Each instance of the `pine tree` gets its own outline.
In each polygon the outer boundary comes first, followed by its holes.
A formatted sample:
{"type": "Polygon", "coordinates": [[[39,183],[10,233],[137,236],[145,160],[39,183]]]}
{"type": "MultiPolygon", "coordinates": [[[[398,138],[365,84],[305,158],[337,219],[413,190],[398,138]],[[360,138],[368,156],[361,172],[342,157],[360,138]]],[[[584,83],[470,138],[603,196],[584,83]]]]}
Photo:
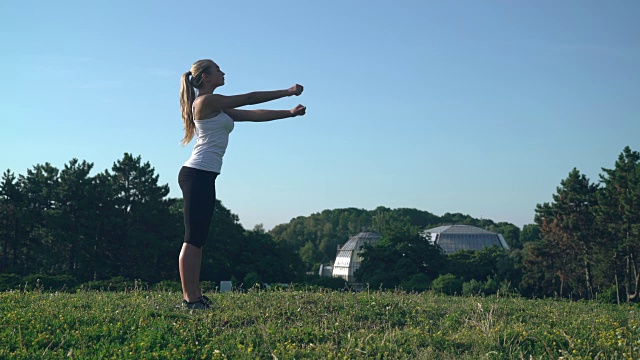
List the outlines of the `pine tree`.
{"type": "Polygon", "coordinates": [[[57,205],[55,209],[50,211],[48,215],[49,219],[48,227],[54,233],[54,240],[51,251],[57,254],[56,258],[62,260],[57,265],[58,269],[52,272],[57,273],[65,273],[86,280],[90,280],[89,268],[91,263],[90,252],[94,238],[92,226],[95,222],[96,210],[96,201],[94,187],[94,180],[89,175],[94,165],[85,161],[80,162],[74,158],[61,170],[59,178],[59,185],[54,194],[54,198],[57,205]]]}
{"type": "Polygon", "coordinates": [[[0,272],[17,272],[16,268],[19,254],[21,250],[21,237],[26,234],[24,227],[25,226],[23,198],[16,176],[9,170],[4,172],[0,185],[0,240],[2,238],[0,252],[0,272]]]}
{"type": "Polygon", "coordinates": [[[55,201],[59,185],[59,169],[48,163],[35,165],[32,169],[27,169],[27,175],[19,177],[19,186],[23,195],[22,205],[26,231],[21,238],[21,252],[17,257],[19,267],[16,272],[24,275],[32,273],[51,273],[54,269],[63,259],[58,258],[52,251],[54,239],[50,215],[61,205],[55,201]]]}
{"type": "Polygon", "coordinates": [[[113,174],[106,173],[110,180],[115,196],[116,230],[114,234],[115,246],[112,261],[118,265],[117,273],[129,278],[153,278],[158,277],[154,270],[160,258],[161,247],[176,240],[166,238],[166,222],[162,220],[169,215],[168,205],[163,201],[165,196],[169,193],[169,185],[158,185],[159,176],[148,162],[142,163],[140,156],[134,158],[131,154],[125,153],[123,158],[115,162],[112,168],[113,174]]]}
{"type": "Polygon", "coordinates": [[[614,281],[619,290],[623,288],[625,292],[625,301],[640,301],[640,158],[640,153],[633,151],[627,146],[619,156],[613,169],[602,169],[604,173],[601,177],[602,189],[599,193],[598,221],[602,227],[605,240],[608,245],[610,256],[613,260],[614,268],[614,281]]]}
{"type": "Polygon", "coordinates": [[[574,168],[566,179],[562,180],[551,203],[538,204],[536,208],[535,222],[539,225],[546,257],[542,258],[535,253],[544,250],[539,246],[528,247],[529,252],[528,260],[532,266],[538,265],[548,267],[544,272],[553,273],[558,278],[560,287],[556,288],[563,297],[567,290],[579,293],[584,297],[589,298],[593,297],[593,280],[592,267],[597,249],[597,230],[595,226],[595,219],[594,210],[597,205],[597,185],[591,184],[587,177],[574,168]]]}

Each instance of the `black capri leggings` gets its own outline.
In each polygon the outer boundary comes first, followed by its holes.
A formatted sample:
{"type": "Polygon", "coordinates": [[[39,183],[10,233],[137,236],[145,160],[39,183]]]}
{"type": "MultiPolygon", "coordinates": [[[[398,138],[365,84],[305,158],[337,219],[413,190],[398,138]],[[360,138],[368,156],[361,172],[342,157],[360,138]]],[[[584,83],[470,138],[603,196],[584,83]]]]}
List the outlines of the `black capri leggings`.
{"type": "Polygon", "coordinates": [[[183,206],[185,231],[184,242],[200,248],[203,246],[207,238],[214,210],[216,198],[215,185],[216,178],[219,174],[215,172],[207,171],[183,166],[179,173],[178,182],[183,194],[184,208],[183,206]]]}

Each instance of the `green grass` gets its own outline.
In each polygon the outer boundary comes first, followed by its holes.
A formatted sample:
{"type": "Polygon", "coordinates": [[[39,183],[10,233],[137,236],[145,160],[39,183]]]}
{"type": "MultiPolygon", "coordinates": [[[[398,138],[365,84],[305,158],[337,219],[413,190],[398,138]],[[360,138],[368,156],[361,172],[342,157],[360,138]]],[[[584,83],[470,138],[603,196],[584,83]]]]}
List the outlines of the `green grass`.
{"type": "Polygon", "coordinates": [[[182,294],[166,292],[92,292],[64,293],[10,292],[0,293],[0,359],[70,359],[335,359],[371,358],[376,359],[559,359],[640,359],[640,308],[587,302],[572,302],[564,300],[529,300],[517,297],[449,297],[431,293],[409,294],[398,292],[341,292],[284,290],[241,293],[208,294],[215,304],[215,311],[192,311],[177,309],[182,294]]]}

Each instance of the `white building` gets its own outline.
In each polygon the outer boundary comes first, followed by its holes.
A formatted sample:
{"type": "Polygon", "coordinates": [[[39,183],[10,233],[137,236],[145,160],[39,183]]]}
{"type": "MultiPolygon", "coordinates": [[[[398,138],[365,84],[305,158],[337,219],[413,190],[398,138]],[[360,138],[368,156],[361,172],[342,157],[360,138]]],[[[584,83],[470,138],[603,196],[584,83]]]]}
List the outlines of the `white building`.
{"type": "Polygon", "coordinates": [[[366,244],[372,244],[376,242],[380,239],[380,234],[373,232],[362,232],[350,238],[342,247],[338,247],[337,255],[333,267],[332,277],[340,277],[349,282],[355,281],[354,274],[356,270],[360,267],[362,260],[361,254],[363,246],[366,244]]]}

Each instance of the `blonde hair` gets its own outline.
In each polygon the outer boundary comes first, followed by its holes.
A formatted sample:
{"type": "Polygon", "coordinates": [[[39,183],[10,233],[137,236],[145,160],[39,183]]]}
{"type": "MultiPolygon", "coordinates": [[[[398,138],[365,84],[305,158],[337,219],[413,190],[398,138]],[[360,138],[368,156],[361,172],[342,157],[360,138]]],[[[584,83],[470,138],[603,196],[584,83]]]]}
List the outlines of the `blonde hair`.
{"type": "Polygon", "coordinates": [[[195,99],[195,89],[199,89],[202,83],[202,73],[208,73],[213,64],[212,60],[204,59],[206,60],[199,60],[194,63],[189,71],[184,73],[181,77],[180,102],[182,116],[185,134],[181,142],[183,146],[186,146],[193,138],[195,131],[195,124],[192,106],[195,99]]]}

